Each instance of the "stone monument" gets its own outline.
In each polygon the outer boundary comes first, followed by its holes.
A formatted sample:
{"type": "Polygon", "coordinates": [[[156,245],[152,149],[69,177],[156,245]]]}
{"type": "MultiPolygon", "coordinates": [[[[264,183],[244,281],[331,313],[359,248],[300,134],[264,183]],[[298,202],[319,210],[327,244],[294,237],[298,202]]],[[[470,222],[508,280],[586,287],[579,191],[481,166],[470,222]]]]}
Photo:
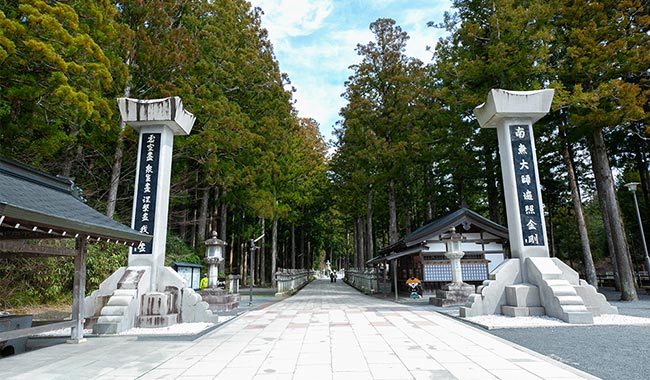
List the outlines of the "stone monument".
{"type": "Polygon", "coordinates": [[[150,243],[143,243],[129,251],[128,266],[119,269],[101,284],[99,289],[85,299],[85,317],[94,322],[93,333],[115,333],[134,327],[155,327],[166,326],[179,322],[216,321],[216,317],[193,289],[187,287],[184,279],[172,268],[164,266],[166,240],[173,141],[175,135],[189,135],[195,120],[195,116],[184,110],[180,97],[146,100],[123,98],[117,99],[122,118],[129,125],[139,132],[139,138],[132,220],[132,228],[153,237],[150,243]]]}
{"type": "Polygon", "coordinates": [[[532,125],[550,111],[554,90],[522,91],[511,91],[494,89],[488,95],[487,102],[475,108],[474,112],[482,128],[496,128],[498,138],[512,258],[505,261],[490,274],[490,278],[484,282],[460,309],[460,316],[465,317],[489,314],[501,314],[513,316],[548,315],[570,323],[592,324],[594,315],[617,313],[617,309],[609,304],[603,295],[596,292],[595,288],[579,278],[578,273],[557,258],[551,258],[549,254],[541,193],[532,125]]]}
{"type": "Polygon", "coordinates": [[[441,240],[445,241],[446,245],[446,250],[445,255],[450,261],[452,282],[444,285],[441,289],[436,290],[435,296],[429,298],[429,303],[438,306],[448,306],[464,304],[468,298],[475,290],[474,286],[463,282],[462,273],[461,260],[464,254],[461,248],[461,244],[466,238],[460,234],[456,232],[455,227],[451,227],[448,233],[441,236],[441,240]]]}

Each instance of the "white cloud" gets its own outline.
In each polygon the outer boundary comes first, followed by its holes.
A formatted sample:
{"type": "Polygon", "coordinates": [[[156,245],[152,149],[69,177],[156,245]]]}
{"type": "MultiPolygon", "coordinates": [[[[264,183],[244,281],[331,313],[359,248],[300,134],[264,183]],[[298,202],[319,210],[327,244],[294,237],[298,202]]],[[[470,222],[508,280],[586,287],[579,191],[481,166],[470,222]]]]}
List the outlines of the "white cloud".
{"type": "Polygon", "coordinates": [[[264,12],[263,23],[273,40],[279,40],[287,37],[308,35],[317,30],[321,27],[324,21],[330,14],[332,10],[332,4],[331,0],[256,0],[252,2],[254,6],[259,6],[264,12]]]}
{"type": "Polygon", "coordinates": [[[428,21],[442,22],[442,13],[451,8],[451,1],[409,0],[250,0],[254,5],[263,8],[262,25],[267,29],[282,71],[287,73],[297,91],[294,95],[300,116],[314,118],[321,126],[321,132],[327,140],[331,138],[332,126],[339,118],[338,113],[346,101],[339,96],[344,92],[344,83],[352,73],[348,66],[361,62],[355,50],[357,44],[365,44],[375,39],[368,25],[380,17],[394,19],[410,36],[406,53],[427,63],[431,61],[432,52],[426,50],[427,45],[433,48],[443,31],[425,26],[428,21]]]}

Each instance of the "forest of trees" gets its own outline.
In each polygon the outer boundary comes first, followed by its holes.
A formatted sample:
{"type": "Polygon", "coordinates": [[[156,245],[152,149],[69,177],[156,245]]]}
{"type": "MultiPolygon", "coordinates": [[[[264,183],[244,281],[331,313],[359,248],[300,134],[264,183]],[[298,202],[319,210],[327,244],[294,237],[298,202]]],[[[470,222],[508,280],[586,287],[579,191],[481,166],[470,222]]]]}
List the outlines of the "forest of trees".
{"type": "MultiPolygon", "coordinates": [[[[370,25],[374,41],[358,41],[359,62],[350,62],[353,73],[345,84],[346,106],[341,109],[334,145],[329,148],[313,119],[297,117],[289,77],[281,71],[260,18],[263,11],[242,0],[78,0],[74,1],[0,0],[0,154],[55,174],[74,178],[90,205],[125,224],[130,225],[137,140],[136,133],[120,121],[116,97],[148,99],[178,96],[197,119],[190,136],[175,140],[167,260],[201,262],[211,230],[228,243],[225,272],[247,273],[247,240],[265,233],[254,267],[256,284],[271,284],[276,268],[314,268],[327,257],[336,265],[356,267],[425,222],[465,206],[506,225],[495,131],[480,129],[471,112],[484,101],[490,88],[519,90],[556,89],[552,113],[534,126],[552,254],[568,262],[594,284],[596,268],[616,272],[623,300],[636,299],[633,272],[643,266],[643,252],[631,194],[620,191],[625,182],[641,182],[639,202],[643,220],[649,222],[650,182],[648,175],[648,99],[650,95],[650,6],[643,0],[572,1],[562,0],[456,0],[444,20],[431,20],[429,27],[445,29],[447,36],[432,44],[432,62],[422,62],[404,54],[409,37],[392,19],[379,19],[370,25]]],[[[57,259],[4,259],[0,264],[0,286],[11,283],[16,290],[0,299],[0,306],[65,297],[71,264],[57,259]]],[[[103,244],[90,247],[88,288],[92,289],[117,267],[126,264],[126,252],[103,244]]]]}
{"type": "Polygon", "coordinates": [[[442,22],[429,22],[431,28],[443,28],[449,33],[436,44],[432,61],[424,63],[405,55],[408,36],[392,19],[379,19],[370,25],[375,40],[357,46],[360,62],[350,67],[355,71],[346,83],[346,101],[337,130],[336,152],[331,161],[336,208],[345,218],[345,224],[352,233],[357,267],[382,247],[387,247],[427,221],[466,206],[499,223],[506,224],[496,131],[480,129],[471,111],[485,100],[489,89],[528,90],[554,88],[556,93],[551,114],[534,125],[551,254],[567,261],[591,283],[596,286],[595,262],[605,272],[614,271],[624,300],[637,299],[632,269],[639,270],[643,267],[643,251],[630,193],[619,191],[627,181],[641,182],[640,207],[647,222],[650,185],[648,178],[648,98],[650,94],[650,5],[642,0],[598,1],[532,0],[528,1],[456,0],[442,22]]]}

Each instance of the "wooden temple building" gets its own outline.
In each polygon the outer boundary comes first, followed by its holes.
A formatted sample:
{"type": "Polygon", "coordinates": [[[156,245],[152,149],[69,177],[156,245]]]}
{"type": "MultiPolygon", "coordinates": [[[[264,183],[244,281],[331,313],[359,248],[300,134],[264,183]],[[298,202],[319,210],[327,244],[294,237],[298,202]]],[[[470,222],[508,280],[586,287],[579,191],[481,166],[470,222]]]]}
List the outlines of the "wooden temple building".
{"type": "Polygon", "coordinates": [[[488,274],[502,262],[508,255],[508,229],[488,219],[469,209],[462,208],[438,219],[431,221],[392,245],[380,250],[378,255],[366,263],[383,266],[390,265],[390,271],[396,270],[398,289],[406,291],[405,281],[412,276],[420,279],[425,293],[430,293],[444,284],[451,282],[451,267],[449,259],[445,258],[446,243],[440,238],[454,226],[457,233],[461,233],[465,239],[462,243],[461,248],[465,254],[461,261],[461,267],[464,282],[471,284],[478,285],[488,278],[488,274]]]}

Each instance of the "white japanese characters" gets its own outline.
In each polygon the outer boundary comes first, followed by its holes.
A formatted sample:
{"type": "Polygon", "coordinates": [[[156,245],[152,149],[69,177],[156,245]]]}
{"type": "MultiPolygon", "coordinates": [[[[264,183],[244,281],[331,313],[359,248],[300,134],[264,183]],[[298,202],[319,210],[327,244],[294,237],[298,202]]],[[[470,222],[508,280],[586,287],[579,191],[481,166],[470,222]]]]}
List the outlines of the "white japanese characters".
{"type": "MultiPolygon", "coordinates": [[[[152,133],[143,135],[139,170],[140,176],[140,182],[138,185],[136,203],[136,215],[134,228],[140,232],[146,234],[152,234],[153,230],[155,211],[155,197],[157,185],[157,178],[159,158],[160,134],[152,133]]],[[[151,243],[141,243],[132,253],[139,254],[149,254],[152,252],[151,247],[151,243]]]]}
{"type": "Polygon", "coordinates": [[[519,206],[522,230],[523,242],[525,246],[535,246],[544,245],[543,233],[541,226],[542,221],[540,213],[541,209],[541,201],[537,198],[538,190],[538,182],[536,176],[536,163],[532,156],[532,143],[531,139],[532,135],[529,125],[510,125],[511,140],[514,157],[513,164],[514,166],[519,206]]]}

